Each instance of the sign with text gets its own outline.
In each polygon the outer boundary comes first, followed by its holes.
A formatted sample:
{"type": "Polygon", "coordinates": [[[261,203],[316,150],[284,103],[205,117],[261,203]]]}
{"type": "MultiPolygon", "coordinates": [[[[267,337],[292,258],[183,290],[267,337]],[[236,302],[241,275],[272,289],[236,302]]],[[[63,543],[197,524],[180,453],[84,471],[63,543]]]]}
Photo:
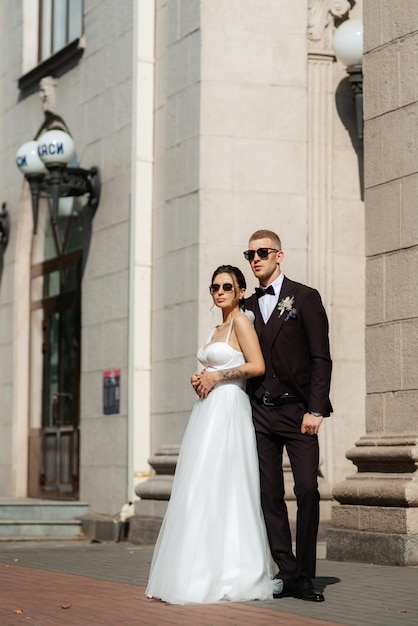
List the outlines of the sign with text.
{"type": "Polygon", "coordinates": [[[107,370],[103,372],[103,414],[116,414],[120,412],[120,372],[119,368],[114,370],[107,370]]]}

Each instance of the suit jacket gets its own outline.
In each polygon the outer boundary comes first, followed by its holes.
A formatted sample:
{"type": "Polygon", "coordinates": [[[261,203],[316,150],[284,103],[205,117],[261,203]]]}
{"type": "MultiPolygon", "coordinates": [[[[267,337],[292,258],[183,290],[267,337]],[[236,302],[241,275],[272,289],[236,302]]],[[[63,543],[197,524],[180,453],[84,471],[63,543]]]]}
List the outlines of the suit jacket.
{"type": "Polygon", "coordinates": [[[245,300],[245,307],[255,313],[255,327],[266,364],[265,375],[249,380],[248,393],[260,400],[265,390],[275,397],[288,393],[302,397],[307,410],[318,412],[327,417],[333,411],[329,397],[332,366],[329,344],[329,329],[327,316],[318,291],[307,286],[290,280],[285,276],[279,298],[279,305],[286,298],[293,299],[293,304],[281,313],[279,306],[274,309],[266,325],[261,315],[256,294],[245,300]]]}

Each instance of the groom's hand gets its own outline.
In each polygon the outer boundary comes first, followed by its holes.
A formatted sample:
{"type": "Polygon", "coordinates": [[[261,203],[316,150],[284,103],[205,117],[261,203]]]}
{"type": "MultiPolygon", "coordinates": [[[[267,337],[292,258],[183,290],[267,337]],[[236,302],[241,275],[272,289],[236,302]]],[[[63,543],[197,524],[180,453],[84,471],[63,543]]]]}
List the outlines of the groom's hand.
{"type": "Polygon", "coordinates": [[[301,432],[304,434],[313,435],[317,435],[321,424],[323,420],[323,416],[316,416],[311,413],[305,413],[303,417],[301,428],[301,432]]]}

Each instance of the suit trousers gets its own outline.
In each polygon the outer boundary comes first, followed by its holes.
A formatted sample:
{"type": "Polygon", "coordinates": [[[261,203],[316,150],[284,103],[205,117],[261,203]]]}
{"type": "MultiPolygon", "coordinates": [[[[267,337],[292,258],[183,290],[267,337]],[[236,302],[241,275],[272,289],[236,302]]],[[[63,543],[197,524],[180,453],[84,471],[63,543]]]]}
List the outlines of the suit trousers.
{"type": "Polygon", "coordinates": [[[316,545],[319,522],[319,500],[318,479],[319,453],[318,436],[301,434],[301,424],[306,408],[303,404],[296,404],[274,407],[258,404],[253,398],[252,402],[254,423],[256,432],[260,469],[261,499],[272,556],[279,568],[279,576],[286,580],[295,579],[300,576],[315,577],[316,565],[316,545]],[[296,557],[292,548],[292,540],[287,508],[285,500],[285,490],[283,468],[283,451],[286,447],[294,479],[294,492],[297,504],[296,535],[296,557]]]}

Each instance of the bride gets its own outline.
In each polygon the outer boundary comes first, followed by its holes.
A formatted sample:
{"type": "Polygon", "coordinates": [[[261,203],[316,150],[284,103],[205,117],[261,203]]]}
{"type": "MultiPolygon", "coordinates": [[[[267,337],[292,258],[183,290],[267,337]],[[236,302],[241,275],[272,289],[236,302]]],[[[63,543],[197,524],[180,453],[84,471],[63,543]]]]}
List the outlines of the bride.
{"type": "Polygon", "coordinates": [[[220,601],[238,601],[273,598],[273,585],[269,552],[260,502],[258,459],[249,399],[245,391],[246,379],[264,374],[264,362],[256,333],[249,319],[240,309],[240,301],[244,295],[246,284],[242,272],[234,266],[224,265],[215,269],[209,289],[214,303],[222,311],[222,323],[212,330],[205,344],[198,352],[198,358],[204,367],[203,373],[192,375],[192,383],[199,397],[194,407],[182,442],[169,503],[155,547],[146,595],[174,604],[209,603],[220,601]],[[217,383],[209,394],[205,390],[203,379],[217,383]]]}

